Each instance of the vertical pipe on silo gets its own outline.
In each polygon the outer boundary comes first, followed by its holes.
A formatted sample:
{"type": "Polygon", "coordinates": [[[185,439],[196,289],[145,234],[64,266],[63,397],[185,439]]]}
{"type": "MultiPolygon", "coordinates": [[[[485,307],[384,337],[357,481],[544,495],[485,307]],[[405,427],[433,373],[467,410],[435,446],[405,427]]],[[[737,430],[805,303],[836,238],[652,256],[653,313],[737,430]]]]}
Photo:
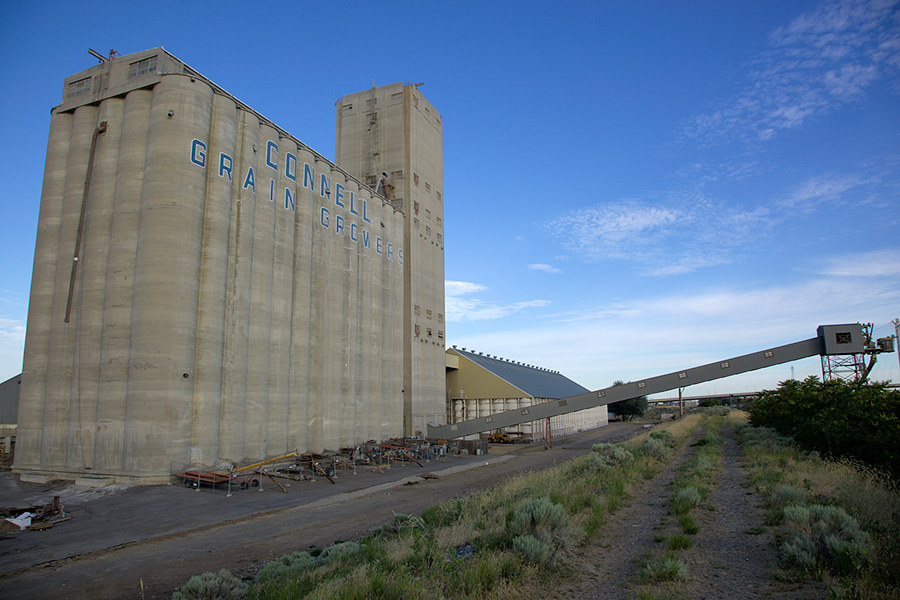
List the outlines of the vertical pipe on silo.
{"type": "Polygon", "coordinates": [[[360,219],[358,202],[359,194],[359,185],[355,180],[347,179],[347,196],[344,201],[346,218],[345,247],[348,254],[349,270],[346,274],[346,295],[349,303],[348,312],[352,321],[348,330],[348,337],[350,361],[349,368],[350,382],[349,391],[349,403],[352,408],[352,425],[347,428],[348,434],[345,444],[352,444],[367,439],[368,421],[364,403],[365,349],[363,341],[366,318],[362,295],[363,281],[363,258],[359,242],[358,228],[360,219]]]}
{"type": "Polygon", "coordinates": [[[381,378],[381,363],[385,341],[382,328],[382,314],[380,309],[381,289],[380,265],[371,246],[371,222],[371,208],[373,201],[368,190],[361,190],[360,207],[361,214],[359,240],[360,254],[362,259],[360,270],[364,273],[363,290],[361,302],[365,310],[364,326],[365,332],[365,384],[364,388],[367,426],[367,439],[382,440],[381,414],[384,404],[380,386],[381,378]]]}
{"type": "Polygon", "coordinates": [[[342,421],[345,417],[347,387],[346,383],[348,362],[347,321],[347,304],[345,292],[345,284],[346,252],[344,243],[343,228],[345,216],[344,210],[336,205],[339,186],[345,186],[344,174],[335,169],[330,169],[331,184],[329,196],[325,199],[325,204],[331,212],[330,232],[326,243],[329,249],[327,267],[326,294],[327,307],[326,318],[326,384],[324,422],[326,447],[331,448],[339,447],[342,441],[341,430],[342,421]]]}
{"type": "Polygon", "coordinates": [[[60,264],[56,270],[53,285],[54,294],[50,317],[49,348],[43,411],[43,434],[40,464],[49,469],[65,468],[73,358],[73,331],[77,319],[72,319],[69,324],[64,322],[71,269],[92,139],[97,124],[98,106],[82,106],[75,110],[70,149],[68,155],[65,186],[58,241],[60,264]]]}
{"type": "MultiPolygon", "coordinates": [[[[396,412],[400,405],[396,402],[401,396],[402,387],[397,387],[396,372],[396,353],[402,347],[401,342],[396,336],[396,328],[401,320],[397,318],[397,307],[402,307],[404,302],[402,285],[397,285],[395,265],[384,255],[378,256],[386,281],[383,287],[384,298],[382,307],[388,313],[386,336],[391,340],[383,361],[384,396],[388,401],[386,414],[384,418],[385,426],[391,428],[391,435],[399,435],[405,433],[402,428],[396,426],[402,423],[402,413],[396,412]]],[[[384,240],[384,247],[386,248],[388,240],[392,240],[395,227],[395,213],[392,206],[388,203],[379,202],[379,222],[383,224],[380,234],[384,240]]]]}
{"type": "Polygon", "coordinates": [[[73,373],[71,395],[68,464],[73,468],[93,468],[94,446],[99,405],[99,387],[104,299],[106,295],[107,267],[115,192],[115,184],[124,109],[124,99],[110,98],[100,102],[98,121],[107,123],[106,132],[97,137],[88,196],[85,200],[84,230],[71,317],[73,328],[73,373]]]}
{"type": "Polygon", "coordinates": [[[267,430],[268,454],[282,454],[288,450],[289,405],[291,401],[290,375],[291,363],[291,319],[294,265],[295,214],[297,201],[296,177],[297,173],[297,147],[295,142],[286,136],[278,140],[278,175],[276,179],[274,249],[274,271],[272,301],[272,353],[270,358],[268,426],[267,430]]]}
{"type": "Polygon", "coordinates": [[[350,245],[356,257],[354,279],[356,289],[355,298],[356,327],[353,332],[354,358],[354,388],[353,393],[356,416],[355,421],[354,439],[360,441],[371,439],[372,434],[369,428],[368,388],[369,372],[369,362],[372,353],[369,342],[369,295],[372,278],[368,270],[368,257],[359,238],[359,227],[365,223],[362,219],[362,205],[360,201],[361,187],[355,180],[350,187],[353,192],[353,204],[350,216],[351,224],[356,226],[354,235],[356,239],[350,239],[350,245]]]}
{"type": "Polygon", "coordinates": [[[272,356],[272,329],[275,205],[275,196],[277,187],[277,153],[269,146],[270,142],[277,145],[278,137],[277,131],[269,125],[263,124],[260,129],[259,144],[257,150],[257,188],[251,275],[249,345],[248,359],[247,410],[246,414],[247,432],[245,458],[251,460],[263,458],[267,451],[266,431],[268,426],[269,378],[272,356]],[[276,164],[274,169],[266,161],[276,164]]]}
{"type": "Polygon", "coordinates": [[[208,163],[208,141],[213,93],[209,85],[198,79],[180,75],[164,75],[153,90],[145,170],[142,191],[135,276],[125,435],[125,468],[136,474],[158,476],[186,466],[190,453],[190,424],[197,322],[197,283],[199,275],[203,209],[208,163]],[[207,148],[206,161],[202,160],[195,139],[207,148]]]}
{"type": "Polygon", "coordinates": [[[404,246],[403,265],[398,260],[391,265],[392,284],[391,282],[392,297],[391,308],[393,312],[392,322],[394,342],[390,368],[392,377],[391,398],[393,411],[391,419],[392,425],[402,431],[403,416],[404,360],[405,345],[404,340],[405,330],[404,307],[407,303],[406,295],[410,293],[405,287],[405,279],[404,270],[409,254],[404,242],[405,216],[399,211],[394,211],[388,204],[387,208],[394,222],[394,238],[397,244],[404,246]]]}
{"type": "MultiPolygon", "coordinates": [[[[398,434],[397,428],[392,426],[393,412],[392,392],[393,384],[392,369],[395,340],[393,335],[395,298],[390,266],[383,256],[376,252],[378,237],[383,237],[385,229],[382,225],[387,221],[392,222],[392,210],[375,196],[372,200],[372,250],[378,276],[381,281],[381,295],[378,301],[381,317],[382,350],[379,367],[379,395],[382,401],[380,415],[380,426],[383,438],[398,434]]],[[[402,301],[395,303],[402,305],[402,301]]]]}
{"type": "Polygon", "coordinates": [[[220,411],[219,438],[219,458],[234,462],[242,460],[246,455],[247,425],[247,391],[248,387],[251,283],[257,193],[258,149],[261,126],[258,117],[250,111],[241,110],[235,161],[234,193],[236,200],[231,212],[227,279],[222,400],[220,411]]]}
{"type": "Polygon", "coordinates": [[[22,380],[18,413],[17,442],[15,465],[22,468],[35,467],[41,465],[42,423],[52,416],[44,413],[48,366],[51,353],[50,332],[55,316],[52,310],[56,290],[54,284],[57,270],[67,272],[71,261],[69,250],[60,247],[60,231],[67,174],[67,158],[70,154],[74,114],[54,111],[51,118],[44,172],[34,256],[34,262],[28,310],[22,380]]]}
{"type": "Polygon", "coordinates": [[[317,226],[315,220],[315,198],[309,185],[315,185],[306,179],[306,165],[314,166],[314,156],[307,149],[301,149],[297,157],[297,190],[294,239],[294,257],[290,334],[290,400],[288,416],[288,447],[306,451],[309,446],[308,432],[309,424],[309,404],[311,400],[309,384],[310,362],[314,350],[310,343],[311,317],[310,310],[312,295],[316,293],[311,284],[312,240],[314,230],[317,226]]]}
{"type": "Polygon", "coordinates": [[[352,181],[342,173],[335,171],[335,177],[343,187],[343,198],[335,198],[333,204],[336,214],[343,218],[343,230],[338,236],[341,246],[342,262],[341,281],[342,285],[341,306],[343,317],[341,324],[342,370],[340,380],[341,400],[338,426],[340,446],[349,446],[355,441],[356,413],[355,399],[357,358],[357,348],[355,342],[358,326],[356,294],[357,253],[353,245],[350,233],[353,216],[349,211],[350,192],[352,188],[352,181]],[[338,206],[339,201],[344,207],[338,206]]]}
{"type": "Polygon", "coordinates": [[[333,225],[331,218],[330,193],[322,194],[321,174],[330,179],[330,164],[316,157],[313,170],[315,175],[313,183],[313,215],[310,289],[312,293],[310,306],[309,407],[309,447],[311,451],[321,451],[326,445],[325,428],[326,409],[330,398],[330,391],[326,382],[330,332],[327,323],[330,308],[328,304],[327,288],[330,277],[329,268],[330,241],[333,236],[329,230],[333,225]]]}
{"type": "Polygon", "coordinates": [[[372,343],[371,335],[373,320],[371,299],[372,289],[371,257],[369,252],[364,248],[361,231],[366,224],[362,217],[362,208],[363,196],[367,197],[366,189],[355,185],[355,200],[354,211],[360,214],[354,215],[353,222],[356,227],[355,232],[356,240],[352,242],[358,256],[356,277],[357,285],[357,350],[358,360],[356,374],[357,440],[366,440],[376,438],[377,432],[372,426],[372,411],[376,398],[371,395],[372,362],[378,353],[378,346],[372,343]]]}
{"type": "Polygon", "coordinates": [[[125,96],[119,149],[115,178],[115,188],[110,228],[104,306],[97,408],[97,430],[94,447],[93,470],[101,472],[114,472],[122,470],[128,355],[130,339],[135,260],[141,192],[145,161],[152,91],[143,89],[130,92],[125,96]]]}
{"type": "Polygon", "coordinates": [[[217,94],[213,98],[206,173],[206,193],[204,198],[199,279],[197,304],[198,308],[191,428],[191,446],[190,463],[201,465],[213,465],[219,456],[219,421],[222,400],[226,298],[226,284],[228,269],[230,223],[235,180],[241,177],[235,170],[238,111],[232,98],[217,94]]]}

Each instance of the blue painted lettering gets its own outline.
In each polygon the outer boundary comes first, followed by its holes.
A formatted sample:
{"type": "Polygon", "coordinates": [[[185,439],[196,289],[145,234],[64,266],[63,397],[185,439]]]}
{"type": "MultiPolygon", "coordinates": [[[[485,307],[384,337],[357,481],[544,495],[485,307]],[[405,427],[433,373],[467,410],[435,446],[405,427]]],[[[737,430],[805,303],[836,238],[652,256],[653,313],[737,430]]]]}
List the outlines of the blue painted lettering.
{"type": "Polygon", "coordinates": [[[253,189],[254,193],[256,192],[255,185],[255,181],[253,169],[254,168],[250,167],[245,178],[243,185],[243,189],[247,189],[248,187],[253,189]]]}
{"type": "Polygon", "coordinates": [[[307,189],[313,190],[314,186],[314,169],[308,163],[304,163],[304,167],[303,186],[309,188],[307,189]]]}
{"type": "Polygon", "coordinates": [[[290,189],[285,187],[285,191],[284,208],[286,209],[290,208],[293,213],[295,209],[294,199],[290,189]]]}
{"type": "Polygon", "coordinates": [[[320,176],[320,196],[325,197],[330,194],[330,182],[326,174],[322,173],[320,176]]]}
{"type": "Polygon", "coordinates": [[[400,248],[398,250],[398,263],[402,265],[403,263],[403,250],[404,249],[400,248]]]}
{"type": "Polygon", "coordinates": [[[227,174],[228,181],[231,182],[232,180],[232,174],[233,162],[231,157],[226,154],[220,152],[219,171],[218,175],[223,177],[223,172],[227,174]]]}
{"type": "Polygon", "coordinates": [[[356,223],[352,223],[350,229],[350,236],[352,241],[357,242],[358,240],[358,226],[356,223]]]}
{"type": "Polygon", "coordinates": [[[355,195],[353,191],[351,191],[350,194],[350,210],[351,214],[357,215],[359,214],[355,208],[355,199],[356,199],[355,195]]]}
{"type": "Polygon", "coordinates": [[[338,234],[343,235],[344,227],[344,219],[341,215],[337,215],[335,220],[336,222],[335,233],[338,234]]]}
{"type": "Polygon", "coordinates": [[[370,247],[370,235],[368,230],[364,229],[362,229],[363,246],[367,249],[370,247]]]}
{"type": "Polygon", "coordinates": [[[368,223],[371,223],[371,220],[368,218],[367,213],[367,202],[364,198],[362,203],[363,207],[363,220],[368,223]]]}
{"type": "Polygon", "coordinates": [[[285,173],[286,177],[296,182],[296,178],[297,162],[296,157],[292,154],[288,152],[285,159],[285,173]]]}
{"type": "Polygon", "coordinates": [[[274,203],[274,199],[275,183],[274,179],[270,179],[270,195],[269,200],[274,203]]]}
{"type": "Polygon", "coordinates": [[[272,157],[273,153],[277,155],[278,150],[278,146],[272,140],[267,141],[266,158],[266,165],[270,167],[277,172],[277,156],[274,160],[272,157]]]}
{"type": "Polygon", "coordinates": [[[345,187],[341,184],[335,184],[335,204],[340,207],[346,207],[342,201],[344,197],[344,193],[345,187]]]}
{"type": "Polygon", "coordinates": [[[380,236],[376,237],[376,252],[379,254],[383,254],[382,250],[383,242],[382,238],[380,236]]]}
{"type": "Polygon", "coordinates": [[[328,208],[322,207],[320,211],[320,223],[322,226],[327,228],[329,225],[329,213],[328,208]]]}
{"type": "Polygon", "coordinates": [[[386,259],[391,260],[393,256],[393,244],[389,242],[387,244],[387,250],[386,259]]]}
{"type": "Polygon", "coordinates": [[[206,153],[206,144],[197,139],[193,139],[191,149],[191,162],[201,167],[205,167],[206,153]]]}

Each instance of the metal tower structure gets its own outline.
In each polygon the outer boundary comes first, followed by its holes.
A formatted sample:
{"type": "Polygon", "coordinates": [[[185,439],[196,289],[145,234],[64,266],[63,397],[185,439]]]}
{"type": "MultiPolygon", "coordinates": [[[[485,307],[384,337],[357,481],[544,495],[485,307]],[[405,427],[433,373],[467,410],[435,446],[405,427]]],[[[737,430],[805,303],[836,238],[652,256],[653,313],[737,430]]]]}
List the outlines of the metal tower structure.
{"type": "MultiPolygon", "coordinates": [[[[857,346],[853,348],[853,352],[842,354],[822,353],[821,361],[823,381],[842,380],[851,383],[864,383],[876,362],[878,354],[885,352],[893,352],[893,337],[889,336],[872,341],[872,336],[874,327],[872,323],[868,323],[861,326],[862,340],[862,347],[857,346]]],[[[834,344],[851,344],[850,332],[835,332],[834,344]]]]}

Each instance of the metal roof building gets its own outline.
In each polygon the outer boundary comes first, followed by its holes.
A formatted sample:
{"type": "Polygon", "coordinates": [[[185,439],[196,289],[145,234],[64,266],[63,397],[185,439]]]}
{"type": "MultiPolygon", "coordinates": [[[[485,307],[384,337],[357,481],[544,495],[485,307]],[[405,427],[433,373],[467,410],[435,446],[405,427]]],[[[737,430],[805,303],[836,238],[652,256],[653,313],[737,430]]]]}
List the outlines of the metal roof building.
{"type": "MultiPolygon", "coordinates": [[[[527,410],[531,405],[585,393],[589,390],[556,371],[462,348],[453,347],[447,350],[447,389],[450,423],[488,416],[498,412],[518,409],[527,410]]],[[[551,418],[551,436],[562,435],[603,425],[608,422],[608,409],[605,406],[551,418]]],[[[516,430],[507,432],[528,439],[543,439],[545,425],[534,422],[525,424],[516,430]]]]}

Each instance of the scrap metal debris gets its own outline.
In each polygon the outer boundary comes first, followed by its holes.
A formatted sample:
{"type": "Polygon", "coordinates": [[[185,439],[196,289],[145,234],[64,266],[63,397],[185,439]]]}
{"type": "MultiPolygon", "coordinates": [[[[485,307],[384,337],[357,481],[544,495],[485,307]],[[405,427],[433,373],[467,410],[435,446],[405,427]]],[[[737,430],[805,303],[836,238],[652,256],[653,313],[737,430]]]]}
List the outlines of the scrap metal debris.
{"type": "Polygon", "coordinates": [[[57,523],[71,519],[71,517],[65,513],[64,508],[60,501],[60,496],[54,496],[52,502],[42,505],[33,505],[27,508],[0,507],[0,532],[12,532],[28,530],[35,531],[49,529],[57,523]]]}
{"type": "MultiPolygon", "coordinates": [[[[264,477],[272,481],[284,494],[288,491],[274,479],[298,481],[316,481],[320,476],[334,484],[341,473],[351,472],[355,475],[360,469],[377,471],[382,474],[392,467],[413,464],[425,469],[425,463],[432,461],[446,462],[449,456],[464,456],[472,453],[464,441],[428,440],[417,437],[389,438],[383,441],[370,440],[358,446],[342,448],[337,452],[327,450],[321,453],[301,453],[297,450],[290,453],[243,466],[232,464],[219,465],[215,468],[192,467],[176,474],[187,487],[198,489],[202,486],[217,487],[228,486],[228,490],[258,488],[264,477]]],[[[426,480],[439,478],[434,473],[425,473],[420,476],[426,480]]]]}

